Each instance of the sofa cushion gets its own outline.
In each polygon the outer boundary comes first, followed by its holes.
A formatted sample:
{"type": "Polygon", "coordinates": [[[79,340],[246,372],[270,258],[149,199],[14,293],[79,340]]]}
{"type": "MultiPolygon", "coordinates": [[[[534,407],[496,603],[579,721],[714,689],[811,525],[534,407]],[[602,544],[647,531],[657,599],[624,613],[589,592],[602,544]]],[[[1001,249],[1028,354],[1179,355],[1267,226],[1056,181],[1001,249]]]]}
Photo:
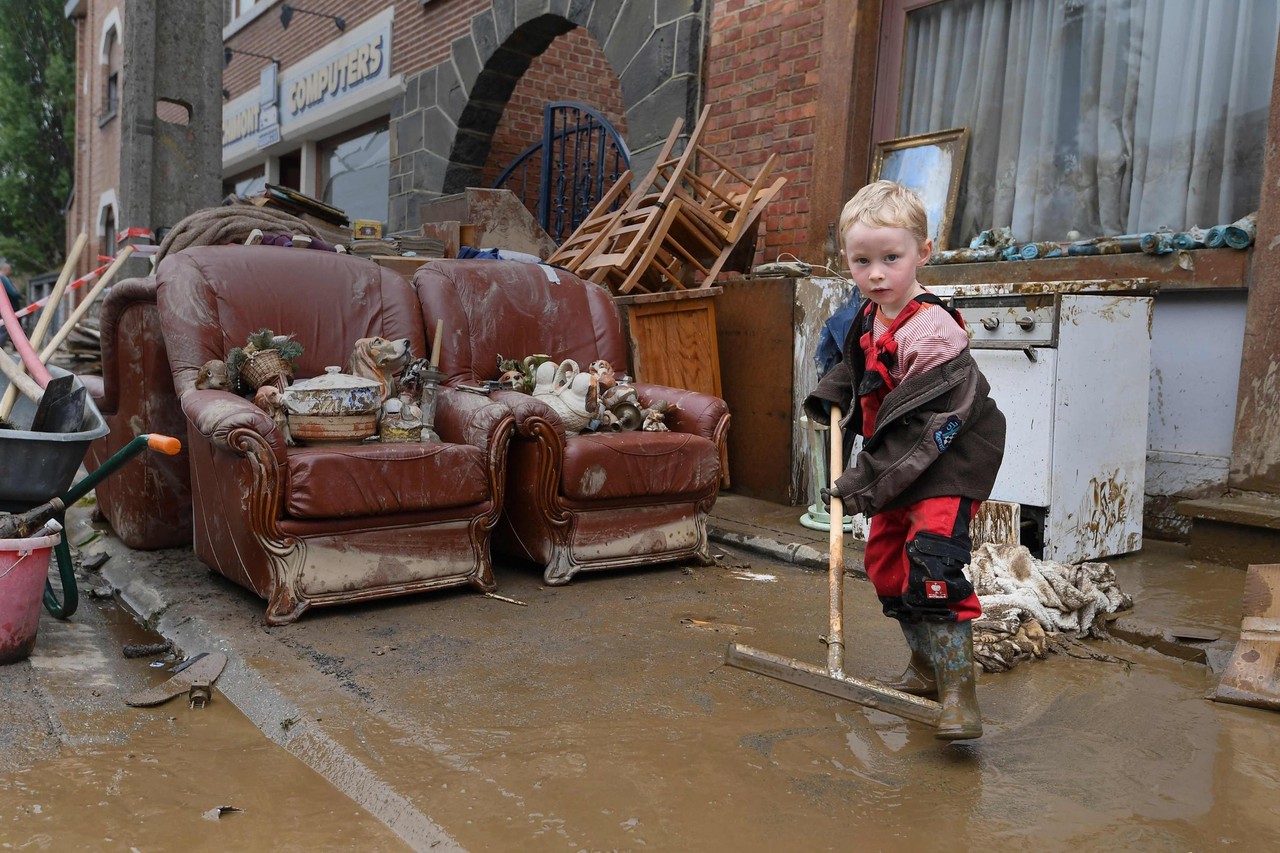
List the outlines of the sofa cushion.
{"type": "Polygon", "coordinates": [[[714,491],[720,475],[719,453],[714,443],[700,436],[670,432],[624,432],[618,433],[584,434],[566,440],[561,489],[567,499],[582,501],[678,495],[714,491]]]}
{"type": "Polygon", "coordinates": [[[483,502],[489,498],[487,458],[483,450],[472,445],[433,443],[359,444],[334,444],[290,448],[288,455],[288,489],[285,501],[285,514],[295,518],[330,518],[378,515],[449,508],[483,502]]]}

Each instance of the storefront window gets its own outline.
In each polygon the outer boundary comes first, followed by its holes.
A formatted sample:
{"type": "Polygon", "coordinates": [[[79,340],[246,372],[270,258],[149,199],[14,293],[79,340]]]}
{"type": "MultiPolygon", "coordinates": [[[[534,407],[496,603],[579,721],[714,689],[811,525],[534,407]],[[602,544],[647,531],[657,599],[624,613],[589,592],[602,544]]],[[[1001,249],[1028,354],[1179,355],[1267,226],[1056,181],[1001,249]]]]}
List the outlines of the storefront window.
{"type": "Polygon", "coordinates": [[[243,197],[255,195],[264,191],[266,182],[265,177],[265,171],[263,167],[259,167],[224,180],[223,188],[224,196],[231,194],[243,197]]]}
{"type": "Polygon", "coordinates": [[[886,5],[886,33],[901,32],[900,83],[877,93],[897,104],[896,117],[881,128],[903,136],[960,127],[970,130],[970,151],[950,245],[965,245],[981,229],[1009,225],[1020,240],[1063,240],[1072,229],[1086,237],[1213,225],[1232,221],[1257,208],[1280,21],[1280,3],[1195,0],[943,0],[923,6],[920,0],[891,0],[886,5]]]}
{"type": "Polygon", "coordinates": [[[367,219],[385,222],[388,217],[389,177],[389,130],[383,126],[376,129],[366,129],[356,135],[322,145],[320,151],[322,194],[323,201],[346,212],[351,219],[367,219]]]}

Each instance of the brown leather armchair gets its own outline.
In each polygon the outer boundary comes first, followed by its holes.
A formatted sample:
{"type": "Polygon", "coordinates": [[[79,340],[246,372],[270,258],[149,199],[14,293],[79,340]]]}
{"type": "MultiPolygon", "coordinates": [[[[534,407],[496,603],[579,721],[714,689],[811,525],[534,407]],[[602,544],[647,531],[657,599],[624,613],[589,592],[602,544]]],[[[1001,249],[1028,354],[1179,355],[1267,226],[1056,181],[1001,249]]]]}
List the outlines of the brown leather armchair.
{"type": "MultiPolygon", "coordinates": [[[[496,392],[491,396],[509,407],[517,419],[508,464],[507,501],[495,540],[501,550],[543,563],[547,584],[565,584],[579,571],[623,568],[691,558],[710,564],[706,518],[717,497],[721,450],[731,418],[724,400],[710,395],[643,383],[635,386],[644,405],[663,398],[678,407],[666,416],[670,432],[633,432],[567,435],[556,413],[538,399],[515,392],[496,392]]],[[[428,329],[443,320],[441,364],[448,385],[497,379],[497,360],[544,352],[556,360],[572,359],[584,367],[596,359],[606,359],[621,372],[628,362],[619,312],[607,289],[548,266],[506,261],[430,261],[415,274],[414,283],[428,329]]]]}
{"type": "Polygon", "coordinates": [[[215,246],[193,248],[165,258],[157,269],[160,314],[175,386],[188,424],[197,557],[222,574],[268,599],[267,623],[290,623],[310,608],[466,584],[488,591],[494,588],[489,542],[502,506],[507,448],[513,420],[506,408],[476,396],[448,389],[440,394],[435,424],[441,443],[384,444],[373,442],[288,446],[270,418],[249,401],[228,392],[195,389],[197,370],[209,359],[220,358],[259,327],[294,334],[305,349],[296,366],[297,379],[322,374],[326,365],[345,365],[356,340],[365,337],[408,338],[415,354],[425,353],[426,335],[414,291],[403,278],[367,260],[301,248],[215,246]]]}
{"type": "MultiPolygon", "coordinates": [[[[175,394],[157,308],[154,277],[126,279],[113,285],[101,303],[99,318],[103,375],[80,377],[112,432],[90,445],[84,464],[91,473],[139,434],[159,433],[185,439],[186,424],[175,394]]],[[[185,447],[177,456],[146,452],[95,486],[98,511],[111,525],[118,538],[131,549],[148,550],[184,546],[192,542],[192,512],[188,453],[185,447]]]]}

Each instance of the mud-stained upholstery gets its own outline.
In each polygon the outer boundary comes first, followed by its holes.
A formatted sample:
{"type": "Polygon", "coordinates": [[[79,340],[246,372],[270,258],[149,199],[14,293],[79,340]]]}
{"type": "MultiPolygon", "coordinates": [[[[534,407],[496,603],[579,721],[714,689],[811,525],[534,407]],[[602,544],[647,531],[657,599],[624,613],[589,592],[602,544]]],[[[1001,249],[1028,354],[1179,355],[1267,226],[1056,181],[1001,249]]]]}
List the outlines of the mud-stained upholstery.
{"type": "Polygon", "coordinates": [[[165,434],[184,440],[184,450],[175,456],[146,451],[101,481],[94,489],[99,513],[110,523],[116,536],[131,549],[150,550],[190,545],[193,537],[188,453],[185,448],[186,424],[175,394],[157,308],[154,277],[126,279],[113,285],[101,303],[99,317],[102,375],[80,377],[111,430],[108,435],[92,443],[85,458],[85,466],[91,473],[139,434],[165,434]]]}
{"type": "Polygon", "coordinates": [[[289,447],[266,414],[235,394],[194,388],[197,371],[209,359],[220,358],[258,328],[294,334],[304,349],[296,364],[296,380],[320,374],[330,365],[345,365],[357,338],[407,338],[415,354],[425,354],[427,338],[414,290],[402,277],[367,260],[318,251],[262,246],[196,247],[165,257],[157,272],[159,310],[173,380],[188,426],[197,557],[219,572],[268,599],[266,619],[271,625],[292,622],[308,608],[466,584],[488,591],[494,588],[489,542],[502,506],[507,448],[514,420],[506,407],[450,388],[440,394],[435,425],[442,444],[327,443],[289,447]]]}
{"type": "MultiPolygon", "coordinates": [[[[557,415],[539,400],[516,392],[497,392],[491,396],[510,408],[517,422],[508,460],[507,500],[495,539],[500,550],[542,563],[548,584],[566,583],[579,571],[639,566],[690,558],[710,562],[705,519],[716,498],[720,474],[720,451],[730,422],[727,406],[719,397],[644,383],[636,385],[642,403],[664,399],[678,407],[667,415],[668,432],[566,435],[557,415]]],[[[427,329],[443,321],[441,364],[449,385],[497,379],[497,357],[518,358],[542,352],[556,360],[573,359],[582,367],[605,358],[621,372],[628,362],[619,311],[606,289],[549,266],[505,261],[430,261],[415,273],[414,283],[427,329]]]]}

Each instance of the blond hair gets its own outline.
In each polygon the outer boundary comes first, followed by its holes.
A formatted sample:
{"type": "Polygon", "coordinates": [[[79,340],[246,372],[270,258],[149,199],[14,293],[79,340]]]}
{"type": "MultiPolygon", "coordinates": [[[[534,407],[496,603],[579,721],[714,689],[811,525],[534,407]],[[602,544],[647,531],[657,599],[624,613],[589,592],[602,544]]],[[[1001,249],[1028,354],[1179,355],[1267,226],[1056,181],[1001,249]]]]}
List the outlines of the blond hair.
{"type": "Polygon", "coordinates": [[[922,246],[928,239],[928,227],[927,216],[923,203],[916,192],[894,181],[880,180],[864,186],[844,206],[839,221],[839,232],[842,239],[853,225],[859,223],[870,226],[903,228],[911,232],[922,246]]]}

